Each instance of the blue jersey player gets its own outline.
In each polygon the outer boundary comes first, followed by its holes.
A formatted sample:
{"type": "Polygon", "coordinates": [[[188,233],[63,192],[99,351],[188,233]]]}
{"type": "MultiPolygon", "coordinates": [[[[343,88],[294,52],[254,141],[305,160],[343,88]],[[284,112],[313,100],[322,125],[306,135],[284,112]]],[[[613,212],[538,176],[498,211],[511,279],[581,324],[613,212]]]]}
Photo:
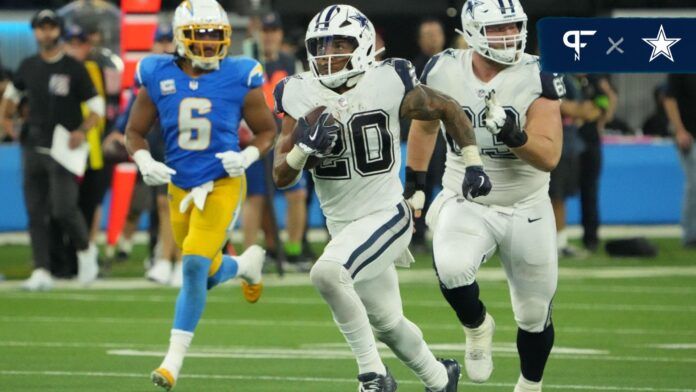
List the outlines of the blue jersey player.
{"type": "Polygon", "coordinates": [[[152,382],[170,391],[175,384],[184,358],[205,305],[207,290],[235,276],[241,277],[244,296],[250,302],[258,301],[261,291],[261,271],[265,251],[257,246],[251,247],[239,257],[222,256],[221,249],[246,194],[245,169],[270,148],[276,132],[276,124],[262,93],[263,73],[261,65],[252,59],[226,57],[230,41],[231,29],[225,10],[214,0],[186,0],[176,9],[173,22],[177,54],[145,57],[139,64],[136,76],[141,87],[136,98],[126,130],[127,147],[148,186],[168,184],[171,220],[175,240],[183,255],[183,286],[177,298],[169,349],[161,365],[152,374],[152,382]],[[158,116],[160,121],[166,147],[164,163],[153,160],[144,137],[158,116]],[[252,144],[240,152],[237,130],[243,117],[256,136],[252,144]]]}

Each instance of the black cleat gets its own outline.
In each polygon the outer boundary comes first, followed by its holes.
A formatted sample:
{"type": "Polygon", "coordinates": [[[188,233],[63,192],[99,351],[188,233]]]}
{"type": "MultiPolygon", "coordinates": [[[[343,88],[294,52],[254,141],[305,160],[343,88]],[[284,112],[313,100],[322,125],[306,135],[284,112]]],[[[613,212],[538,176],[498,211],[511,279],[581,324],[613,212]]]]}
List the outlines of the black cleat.
{"type": "Polygon", "coordinates": [[[447,371],[448,379],[447,386],[443,390],[439,391],[433,391],[427,388],[426,387],[425,392],[456,392],[458,388],[458,382],[461,377],[461,365],[456,360],[452,359],[438,359],[438,361],[444,365],[447,371]]]}
{"type": "Polygon", "coordinates": [[[359,384],[358,392],[393,392],[397,390],[397,383],[387,368],[387,372],[386,375],[381,375],[373,372],[369,373],[361,374],[358,376],[359,384]]]}

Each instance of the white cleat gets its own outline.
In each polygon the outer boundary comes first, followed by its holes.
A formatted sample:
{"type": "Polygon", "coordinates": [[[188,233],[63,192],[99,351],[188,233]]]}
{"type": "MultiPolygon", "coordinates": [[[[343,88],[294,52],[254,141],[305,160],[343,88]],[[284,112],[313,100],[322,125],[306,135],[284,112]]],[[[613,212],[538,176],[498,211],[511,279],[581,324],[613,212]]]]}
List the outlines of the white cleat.
{"type": "Polygon", "coordinates": [[[38,268],[33,271],[31,275],[27,280],[22,283],[21,288],[24,290],[33,291],[37,291],[50,290],[53,286],[53,279],[50,273],[46,269],[38,268]]]}
{"type": "Polygon", "coordinates": [[[241,284],[244,297],[248,302],[253,303],[257,302],[261,295],[263,289],[262,276],[262,271],[266,253],[264,249],[257,245],[252,245],[239,256],[235,258],[238,264],[238,277],[242,280],[241,284]]]}
{"type": "Polygon", "coordinates": [[[534,382],[526,380],[521,374],[516,385],[515,384],[514,392],[542,392],[542,382],[534,382]]]}
{"type": "Polygon", "coordinates": [[[85,285],[92,283],[97,279],[99,271],[98,260],[98,249],[95,244],[90,244],[87,249],[77,252],[78,264],[78,282],[85,285]]]}
{"type": "Polygon", "coordinates": [[[492,340],[495,329],[495,324],[493,319],[487,312],[483,323],[477,328],[472,329],[464,327],[464,331],[466,336],[465,355],[465,367],[468,378],[473,382],[478,383],[486,382],[490,377],[493,370],[492,353],[492,340]]]}
{"type": "Polygon", "coordinates": [[[160,284],[165,285],[169,283],[172,276],[172,263],[167,260],[161,259],[156,261],[150,269],[146,273],[146,277],[147,279],[160,284]]]}
{"type": "Polygon", "coordinates": [[[169,281],[170,286],[177,288],[181,288],[183,284],[183,264],[181,260],[175,262],[172,270],[170,282],[169,281]]]}

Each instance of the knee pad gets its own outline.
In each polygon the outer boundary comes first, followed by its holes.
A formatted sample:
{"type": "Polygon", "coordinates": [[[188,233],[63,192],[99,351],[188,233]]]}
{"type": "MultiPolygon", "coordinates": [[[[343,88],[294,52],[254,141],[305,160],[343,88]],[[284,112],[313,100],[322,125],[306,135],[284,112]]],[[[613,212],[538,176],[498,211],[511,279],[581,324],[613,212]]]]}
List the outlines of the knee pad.
{"type": "Polygon", "coordinates": [[[543,331],[551,324],[551,302],[537,298],[528,298],[515,305],[513,308],[516,322],[519,328],[530,333],[538,333],[543,331]]]}
{"type": "Polygon", "coordinates": [[[441,255],[438,257],[434,255],[434,266],[440,283],[446,288],[451,289],[463,286],[474,284],[480,263],[461,259],[461,257],[450,254],[451,255],[441,255]]]}
{"type": "Polygon", "coordinates": [[[310,271],[310,280],[317,290],[321,293],[328,293],[340,289],[341,286],[352,285],[352,281],[346,269],[340,264],[335,262],[318,260],[314,265],[310,271]]]}

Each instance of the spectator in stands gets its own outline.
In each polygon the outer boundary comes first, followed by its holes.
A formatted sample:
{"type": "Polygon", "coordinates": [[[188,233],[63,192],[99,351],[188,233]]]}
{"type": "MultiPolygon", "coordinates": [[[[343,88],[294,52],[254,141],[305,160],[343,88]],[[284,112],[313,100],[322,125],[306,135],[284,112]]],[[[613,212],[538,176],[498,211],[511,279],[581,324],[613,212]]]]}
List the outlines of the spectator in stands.
{"type": "Polygon", "coordinates": [[[598,231],[600,222],[598,201],[599,187],[599,178],[601,170],[601,136],[607,123],[613,119],[618,99],[616,94],[606,75],[583,75],[578,75],[583,97],[591,100],[602,111],[602,115],[595,121],[587,121],[579,128],[579,135],[585,146],[580,155],[580,172],[579,177],[583,232],[583,244],[586,249],[592,252],[596,251],[599,245],[598,231]]]}
{"type": "Polygon", "coordinates": [[[686,247],[696,248],[696,151],[693,147],[696,134],[696,90],[696,74],[687,74],[681,75],[673,74],[668,76],[667,96],[664,102],[665,111],[672,127],[684,170],[685,174],[685,184],[682,219],[683,243],[686,247]]]}
{"type": "Polygon", "coordinates": [[[654,112],[643,122],[642,130],[644,135],[664,137],[670,137],[669,126],[669,120],[665,108],[665,102],[667,90],[667,84],[661,84],[654,89],[653,94],[655,105],[654,112]]]}
{"type": "Polygon", "coordinates": [[[418,75],[421,75],[429,59],[443,50],[445,46],[445,37],[443,25],[439,19],[430,17],[422,20],[418,28],[418,33],[417,42],[418,40],[419,53],[412,61],[418,75]]]}
{"type": "MultiPolygon", "coordinates": [[[[445,167],[446,147],[444,137],[438,135],[433,154],[428,169],[425,188],[426,200],[422,214],[419,218],[415,218],[415,231],[412,240],[412,250],[417,253],[429,253],[426,241],[426,229],[425,218],[436,189],[442,186],[442,179],[445,167]]],[[[422,79],[427,77],[428,70],[426,65],[431,57],[439,53],[444,49],[445,37],[442,23],[436,18],[426,18],[421,21],[418,31],[418,45],[421,52],[412,61],[418,76],[422,79]]],[[[411,123],[407,120],[401,123],[402,141],[406,142],[411,123]]]]}
{"type": "MultiPolygon", "coordinates": [[[[276,189],[272,181],[271,171],[273,158],[271,153],[265,158],[254,163],[247,169],[247,198],[244,205],[242,222],[245,248],[257,243],[258,228],[263,227],[265,234],[265,240],[269,254],[273,255],[280,244],[276,243],[278,231],[272,214],[273,208],[272,204],[276,189]]],[[[273,92],[276,85],[286,77],[295,74],[295,59],[282,51],[283,31],[280,17],[276,12],[261,16],[261,32],[260,37],[261,61],[264,65],[266,82],[263,88],[269,108],[274,106],[273,92]]],[[[297,184],[283,191],[287,204],[287,216],[286,223],[288,238],[283,247],[283,251],[288,261],[297,269],[307,269],[308,265],[302,257],[303,245],[302,240],[307,220],[307,211],[306,202],[307,196],[306,181],[304,176],[297,184]]],[[[281,120],[277,118],[278,127],[281,120]]]]}
{"type": "Polygon", "coordinates": [[[565,75],[564,82],[566,93],[561,105],[561,109],[563,124],[563,146],[561,158],[557,166],[550,174],[550,180],[549,193],[554,211],[557,233],[557,243],[559,256],[580,258],[585,256],[587,252],[577,248],[569,244],[566,229],[566,199],[576,194],[579,187],[579,158],[583,148],[583,143],[579,137],[579,128],[586,122],[596,121],[602,114],[601,110],[595,106],[592,100],[586,99],[582,96],[577,80],[571,75],[565,75]]]}
{"type": "MultiPolygon", "coordinates": [[[[7,142],[11,142],[16,139],[15,131],[14,126],[10,123],[0,126],[0,143],[7,142]],[[6,133],[5,129],[9,129],[11,133],[6,133]]],[[[0,60],[0,97],[2,97],[7,86],[10,81],[10,77],[3,67],[1,59],[0,60]]],[[[0,113],[4,113],[4,107],[0,106],[0,113]]],[[[6,121],[4,117],[0,116],[0,121],[6,121]]]]}
{"type": "MultiPolygon", "coordinates": [[[[95,241],[99,228],[101,213],[100,204],[108,188],[107,177],[105,173],[102,146],[102,140],[106,125],[106,119],[102,118],[96,125],[87,131],[86,138],[90,152],[86,171],[80,184],[79,206],[87,223],[90,227],[90,243],[96,246],[95,241]]],[[[97,92],[106,103],[106,96],[104,71],[97,62],[89,58],[93,48],[84,29],[77,25],[67,27],[64,36],[66,43],[66,52],[84,65],[97,92]]],[[[82,110],[85,115],[90,112],[84,103],[82,110]]],[[[102,111],[106,112],[105,106],[102,111]]]]}
{"type": "Polygon", "coordinates": [[[86,284],[95,280],[98,274],[97,249],[89,244],[89,228],[78,208],[79,194],[78,180],[75,175],[56,162],[49,154],[55,129],[59,125],[69,131],[69,149],[77,148],[85,142],[87,131],[96,125],[104,115],[104,100],[97,94],[84,65],[66,55],[60,41],[63,22],[54,11],[46,9],[39,12],[32,18],[31,24],[40,52],[23,60],[11,84],[7,87],[3,97],[6,102],[5,118],[12,118],[23,95],[27,96],[30,114],[26,130],[21,136],[24,178],[24,194],[29,217],[29,228],[35,268],[31,276],[22,286],[29,290],[50,289],[53,283],[49,270],[50,265],[49,246],[50,236],[49,219],[52,215],[57,219],[77,249],[79,281],[86,284]],[[90,114],[84,118],[81,105],[85,101],[90,114]]]}

